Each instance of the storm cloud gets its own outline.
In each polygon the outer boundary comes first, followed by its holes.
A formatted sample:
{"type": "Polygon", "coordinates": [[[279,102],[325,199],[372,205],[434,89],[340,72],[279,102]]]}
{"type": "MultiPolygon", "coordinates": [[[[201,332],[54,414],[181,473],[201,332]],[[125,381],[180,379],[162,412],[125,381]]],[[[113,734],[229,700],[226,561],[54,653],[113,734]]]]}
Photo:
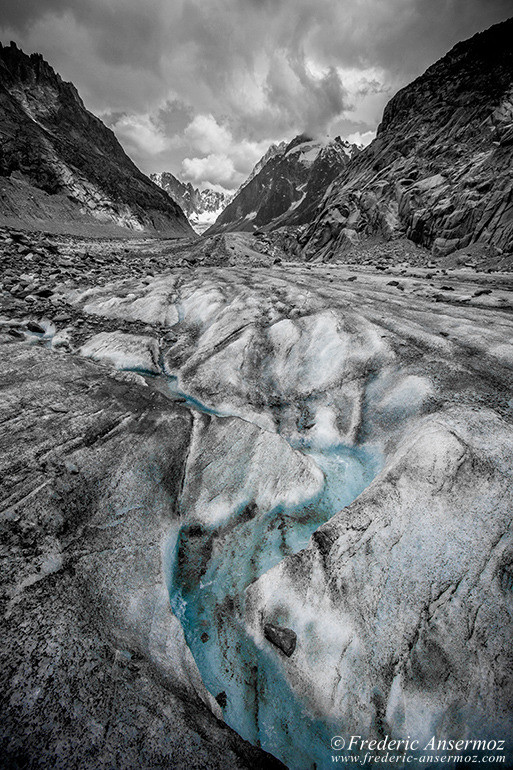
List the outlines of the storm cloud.
{"type": "Polygon", "coordinates": [[[168,170],[199,185],[211,183],[232,189],[241,183],[270,143],[304,132],[317,135],[341,133],[354,139],[370,140],[383,108],[394,91],[412,79],[459,41],[511,15],[511,0],[145,0],[15,0],[3,0],[0,33],[3,43],[13,39],[27,52],[40,51],[64,78],[75,83],[87,106],[113,128],[131,156],[145,172],[168,170]]]}

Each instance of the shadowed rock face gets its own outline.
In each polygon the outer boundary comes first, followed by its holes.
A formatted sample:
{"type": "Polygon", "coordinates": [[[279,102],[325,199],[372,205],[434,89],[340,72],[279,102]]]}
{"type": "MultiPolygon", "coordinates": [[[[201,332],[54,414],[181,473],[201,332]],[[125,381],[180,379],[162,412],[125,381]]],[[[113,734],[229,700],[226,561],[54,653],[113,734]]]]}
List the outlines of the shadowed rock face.
{"type": "Polygon", "coordinates": [[[387,239],[405,235],[414,242],[430,248],[434,254],[444,255],[478,241],[510,252],[513,248],[513,211],[511,170],[513,147],[513,86],[512,19],[497,25],[454,47],[448,54],[395,96],[386,107],[376,140],[349,163],[328,193],[303,241],[306,256],[329,256],[347,248],[360,239],[378,234],[387,239]]]}
{"type": "Polygon", "coordinates": [[[244,231],[251,232],[259,228],[273,229],[285,225],[298,225],[311,221],[313,214],[330,182],[339,175],[357,148],[338,138],[326,145],[302,135],[297,137],[268,160],[256,175],[243,185],[207,233],[212,234],[234,231],[244,231]]]}
{"type": "Polygon", "coordinates": [[[2,137],[0,156],[0,181],[3,193],[2,212],[3,217],[21,217],[32,224],[49,219],[60,219],[65,221],[116,225],[133,230],[155,230],[173,236],[193,235],[192,230],[179,206],[137,169],[125,153],[112,132],[97,118],[86,110],[74,86],[62,80],[39,54],[26,55],[12,43],[9,47],[0,46],[0,126],[2,137]]]}

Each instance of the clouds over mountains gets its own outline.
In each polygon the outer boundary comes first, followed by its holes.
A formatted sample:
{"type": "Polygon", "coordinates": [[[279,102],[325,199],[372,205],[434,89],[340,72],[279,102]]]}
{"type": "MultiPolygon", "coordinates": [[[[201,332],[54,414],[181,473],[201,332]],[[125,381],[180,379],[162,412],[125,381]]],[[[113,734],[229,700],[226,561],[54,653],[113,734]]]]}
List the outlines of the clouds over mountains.
{"type": "Polygon", "coordinates": [[[4,0],[0,31],[3,42],[14,39],[28,52],[39,50],[65,79],[75,82],[88,107],[99,115],[112,127],[136,162],[147,172],[168,169],[197,185],[207,182],[231,188],[238,186],[270,143],[303,131],[361,136],[373,130],[391,93],[423,70],[459,40],[511,15],[510,0],[275,0],[114,0],[4,0]]]}

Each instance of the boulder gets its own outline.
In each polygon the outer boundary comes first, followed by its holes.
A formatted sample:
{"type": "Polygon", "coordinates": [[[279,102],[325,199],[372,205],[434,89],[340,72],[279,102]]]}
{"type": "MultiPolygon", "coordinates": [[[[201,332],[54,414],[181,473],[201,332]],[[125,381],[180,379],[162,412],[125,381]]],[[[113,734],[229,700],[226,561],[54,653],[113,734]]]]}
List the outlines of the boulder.
{"type": "Polygon", "coordinates": [[[266,623],[263,629],[264,635],[272,644],[278,648],[288,657],[292,655],[296,647],[297,640],[297,636],[293,630],[276,626],[270,623],[266,623]]]}

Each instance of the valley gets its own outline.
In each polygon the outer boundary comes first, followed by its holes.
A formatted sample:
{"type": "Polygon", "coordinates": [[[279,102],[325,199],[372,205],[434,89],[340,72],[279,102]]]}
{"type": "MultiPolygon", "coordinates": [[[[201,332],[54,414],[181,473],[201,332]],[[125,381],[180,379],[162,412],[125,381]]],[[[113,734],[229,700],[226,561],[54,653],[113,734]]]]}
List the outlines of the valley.
{"type": "MultiPolygon", "coordinates": [[[[116,674],[129,690],[115,708],[125,709],[138,696],[142,666],[157,667],[164,688],[189,709],[188,730],[202,734],[197,721],[206,707],[214,716],[207,732],[223,742],[220,716],[239,736],[295,768],[329,767],[331,736],[345,729],[378,736],[377,713],[394,736],[420,731],[418,700],[426,697],[426,676],[435,693],[422,702],[422,724],[443,723],[446,736],[454,730],[451,713],[479,712],[482,723],[491,718],[483,703],[494,702],[492,732],[509,730],[508,688],[482,682],[483,666],[494,680],[506,667],[510,561],[507,529],[512,448],[513,274],[459,267],[384,266],[382,251],[374,264],[369,250],[363,264],[307,264],[252,249],[264,247],[251,234],[226,235],[214,253],[214,238],[203,241],[88,240],[4,231],[12,282],[4,288],[0,321],[7,377],[3,475],[6,482],[3,525],[9,547],[21,543],[7,582],[8,614],[14,624],[5,641],[10,655],[17,659],[18,619],[35,595],[43,608],[49,581],[75,592],[88,629],[117,650],[116,674]],[[58,421],[62,444],[49,441],[47,425],[55,436],[58,421]],[[405,595],[402,588],[408,574],[416,577],[405,595]],[[453,629],[449,637],[439,631],[442,620],[453,629]],[[379,682],[380,699],[366,695],[379,682]],[[35,397],[43,409],[34,420],[35,397]],[[28,285],[18,272],[30,269],[28,285]],[[33,257],[26,262],[19,244],[33,257]],[[109,547],[106,532],[117,538],[109,547]]],[[[27,696],[6,713],[6,726],[21,719],[39,741],[43,727],[27,696]]],[[[81,739],[60,727],[84,751],[93,724],[105,725],[101,707],[91,702],[79,718],[86,731],[81,739]]],[[[268,767],[270,761],[232,740],[231,766],[268,767]]],[[[134,756],[129,739],[99,728],[95,742],[102,757],[118,740],[127,757],[134,756]]],[[[57,692],[47,674],[38,674],[46,711],[55,709],[57,692]]],[[[83,650],[65,676],[75,677],[90,653],[83,650]]],[[[131,717],[129,729],[148,730],[142,716],[131,717]]],[[[97,661],[98,671],[110,671],[111,663],[97,661]]]]}
{"type": "MultiPolygon", "coordinates": [[[[480,741],[504,744],[496,761],[513,762],[513,538],[513,348],[512,67],[511,18],[459,44],[389,100],[375,138],[365,148],[347,139],[303,133],[270,145],[239,188],[199,187],[164,170],[144,175],[125,152],[112,130],[86,108],[73,84],[64,82],[41,56],[0,44],[0,299],[1,399],[0,601],[2,608],[0,756],[6,768],[249,770],[326,770],[335,763],[365,763],[370,742],[480,741]]],[[[183,169],[217,168],[211,146],[216,136],[225,151],[233,136],[210,115],[184,125],[184,136],[207,126],[202,163],[184,160],[183,169]]],[[[142,122],[155,165],[165,158],[163,133],[169,115],[192,117],[191,107],[173,103],[159,106],[159,123],[142,122]]],[[[446,764],[433,748],[405,753],[400,763],[446,764]]],[[[109,113],[111,124],[134,128],[127,114],[109,113]]],[[[385,761],[385,749],[376,749],[372,761],[385,761]]],[[[448,759],[468,762],[459,750],[448,759]]]]}

